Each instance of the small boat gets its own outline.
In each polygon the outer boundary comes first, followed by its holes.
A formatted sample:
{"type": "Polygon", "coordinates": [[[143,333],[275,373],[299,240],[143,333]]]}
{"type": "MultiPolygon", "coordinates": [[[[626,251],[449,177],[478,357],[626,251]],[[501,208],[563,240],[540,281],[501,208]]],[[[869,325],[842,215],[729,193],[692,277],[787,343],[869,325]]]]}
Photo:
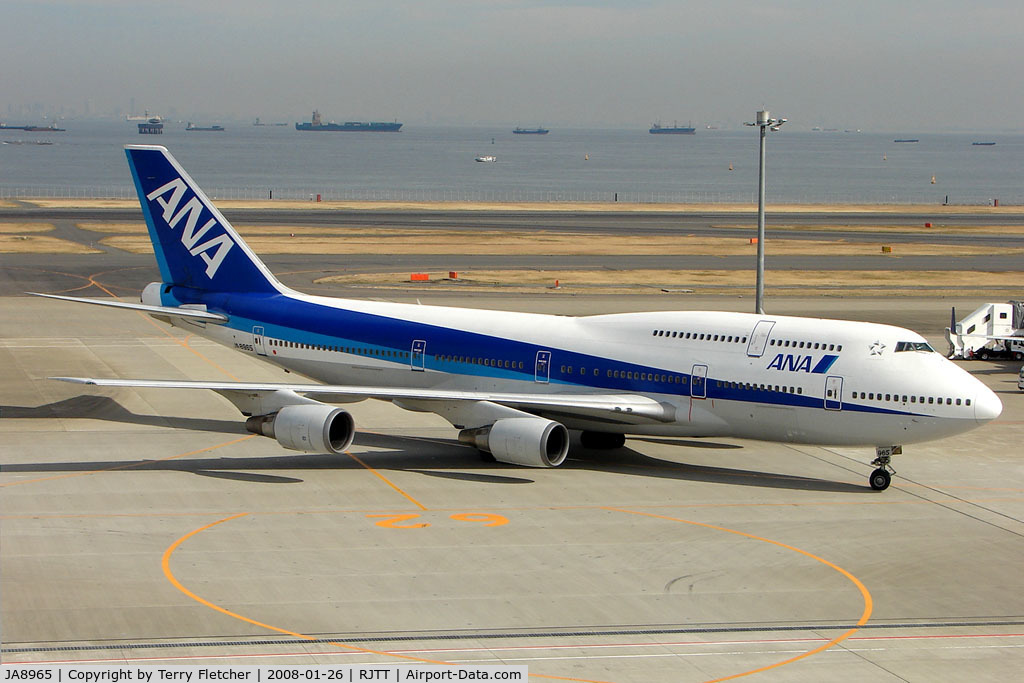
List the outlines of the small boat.
{"type": "Polygon", "coordinates": [[[479,156],[475,158],[475,162],[496,162],[496,156],[492,155],[485,155],[483,156],[479,156]]]}
{"type": "Polygon", "coordinates": [[[526,129],[518,127],[513,130],[513,134],[526,135],[545,135],[549,133],[549,129],[547,129],[540,127],[530,129],[526,129]]]}

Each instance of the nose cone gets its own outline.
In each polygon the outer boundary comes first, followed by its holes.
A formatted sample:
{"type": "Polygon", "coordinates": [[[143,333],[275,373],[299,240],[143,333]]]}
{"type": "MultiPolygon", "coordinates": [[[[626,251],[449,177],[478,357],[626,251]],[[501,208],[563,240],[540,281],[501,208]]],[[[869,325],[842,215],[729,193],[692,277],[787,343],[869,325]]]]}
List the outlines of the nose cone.
{"type": "Polygon", "coordinates": [[[1002,411],[1003,406],[997,395],[986,387],[981,387],[978,392],[975,399],[975,419],[980,424],[986,423],[998,418],[1002,411]]]}

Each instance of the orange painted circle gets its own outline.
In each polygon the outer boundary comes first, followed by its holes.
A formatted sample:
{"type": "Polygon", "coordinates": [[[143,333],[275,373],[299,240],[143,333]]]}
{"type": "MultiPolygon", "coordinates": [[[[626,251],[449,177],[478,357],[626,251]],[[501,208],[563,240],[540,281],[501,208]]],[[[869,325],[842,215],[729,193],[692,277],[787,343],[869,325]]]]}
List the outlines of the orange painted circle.
{"type": "MultiPolygon", "coordinates": [[[[816,561],[841,574],[859,590],[864,602],[864,609],[856,625],[839,636],[816,648],[773,664],[711,680],[705,683],[718,683],[774,669],[806,658],[835,646],[852,635],[869,620],[873,609],[873,601],[869,592],[862,582],[845,569],[817,555],[785,543],[725,527],[657,514],[604,506],[603,510],[686,524],[702,528],[731,534],[773,545],[799,554],[816,561]]],[[[205,606],[226,615],[265,629],[305,640],[319,640],[318,638],[255,620],[222,607],[198,595],[187,588],[175,577],[170,568],[170,557],[185,541],[201,533],[220,525],[249,515],[251,513],[240,513],[211,523],[193,530],[173,542],[165,551],[162,558],[163,572],[172,585],[187,596],[205,606]]],[[[329,643],[333,646],[357,652],[397,658],[422,663],[448,665],[448,662],[374,650],[341,643],[329,643]]],[[[606,681],[530,673],[530,677],[575,681],[583,683],[611,683],[606,681]]]]}

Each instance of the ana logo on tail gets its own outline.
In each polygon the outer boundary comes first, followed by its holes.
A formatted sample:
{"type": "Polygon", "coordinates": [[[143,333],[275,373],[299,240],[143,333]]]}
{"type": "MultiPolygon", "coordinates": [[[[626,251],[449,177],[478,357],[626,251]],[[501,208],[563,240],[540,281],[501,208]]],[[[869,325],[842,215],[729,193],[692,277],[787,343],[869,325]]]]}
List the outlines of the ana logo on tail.
{"type": "Polygon", "coordinates": [[[234,243],[225,232],[197,245],[217,223],[216,219],[211,217],[201,227],[197,227],[204,208],[199,198],[194,195],[178,210],[186,194],[187,184],[180,178],[176,178],[146,195],[147,200],[157,203],[162,209],[162,218],[173,231],[184,217],[185,222],[181,235],[181,244],[194,256],[198,256],[207,264],[206,275],[212,280],[234,243]]]}

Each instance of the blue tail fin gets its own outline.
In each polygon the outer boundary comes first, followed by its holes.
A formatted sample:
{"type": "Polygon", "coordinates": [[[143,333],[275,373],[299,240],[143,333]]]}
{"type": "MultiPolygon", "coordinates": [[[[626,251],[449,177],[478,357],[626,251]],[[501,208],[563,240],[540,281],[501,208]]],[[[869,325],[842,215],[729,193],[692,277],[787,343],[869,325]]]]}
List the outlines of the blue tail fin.
{"type": "Polygon", "coordinates": [[[127,145],[126,154],[164,283],[210,291],[241,292],[279,292],[282,287],[192,179],[163,146],[127,145]]]}

